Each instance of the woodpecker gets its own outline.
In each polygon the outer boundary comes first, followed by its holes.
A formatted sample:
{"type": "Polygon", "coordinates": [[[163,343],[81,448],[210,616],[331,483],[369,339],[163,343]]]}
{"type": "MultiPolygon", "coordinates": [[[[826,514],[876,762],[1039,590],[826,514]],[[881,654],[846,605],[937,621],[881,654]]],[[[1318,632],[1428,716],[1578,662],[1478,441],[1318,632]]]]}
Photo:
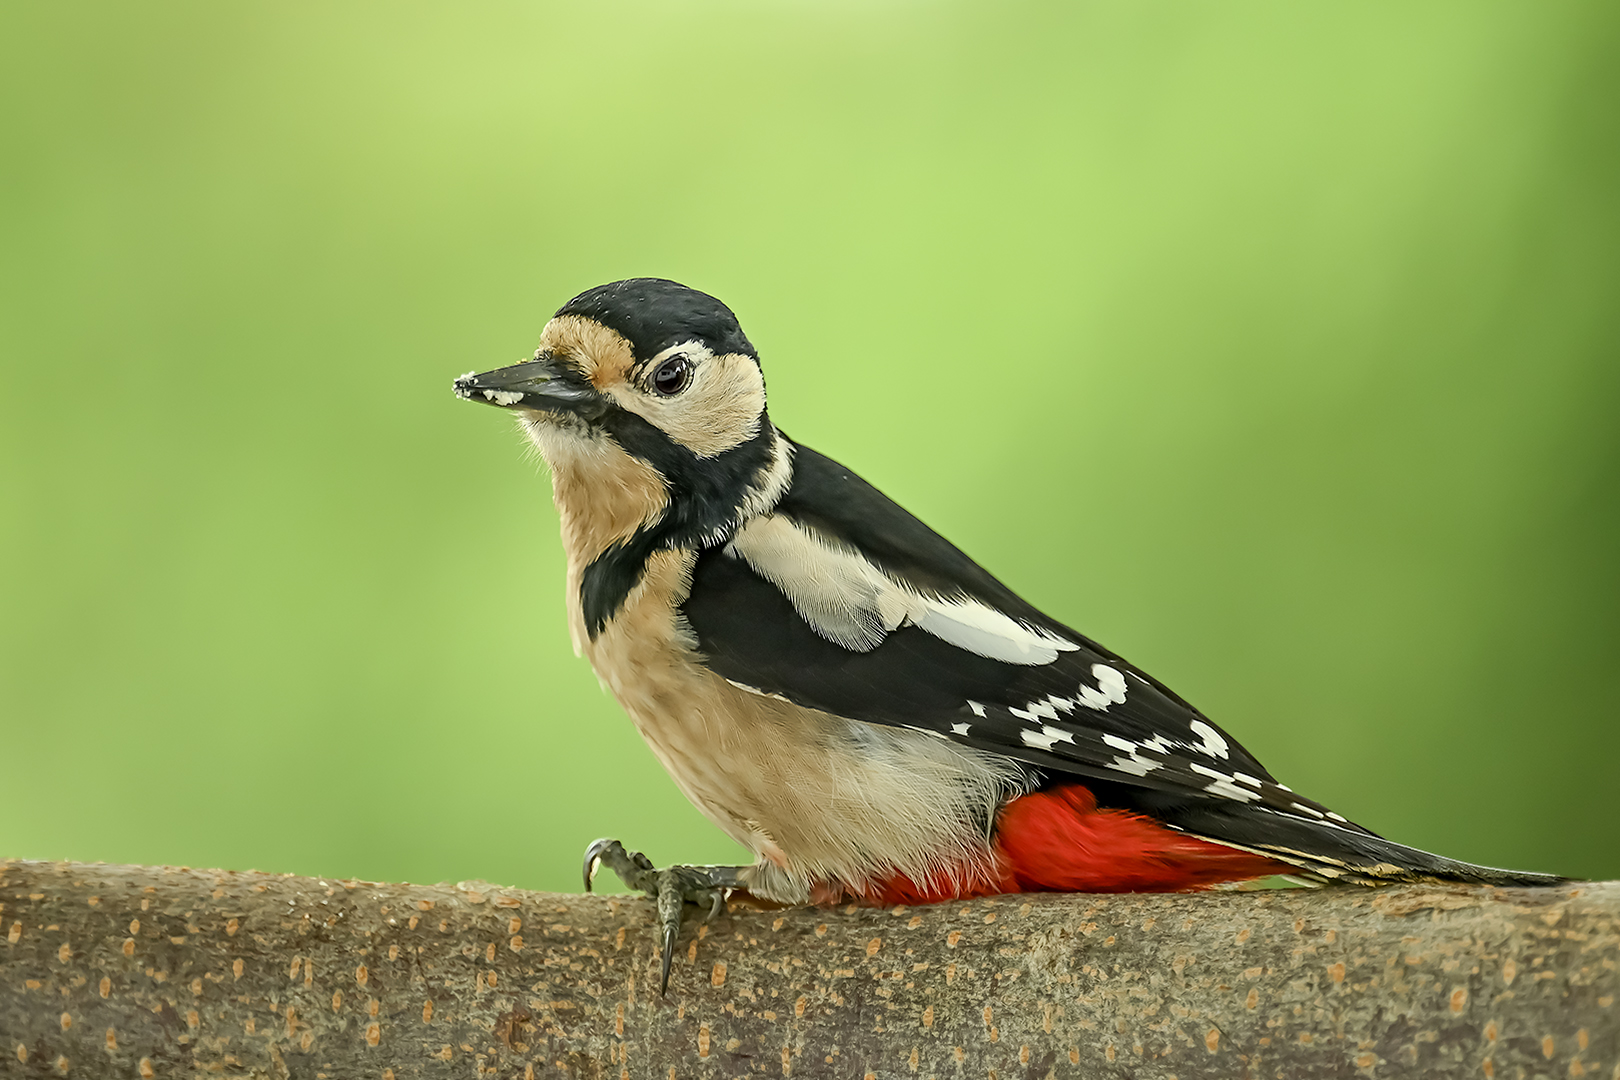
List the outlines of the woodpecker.
{"type": "Polygon", "coordinates": [[[666,279],[637,278],[595,287],[568,301],[546,325],[532,360],[456,379],[456,395],[511,411],[549,466],[567,559],[566,606],[573,643],[622,706],[680,789],[708,818],[757,857],[753,865],[663,867],[614,840],[597,840],[585,852],[585,888],[603,862],[658,903],[665,985],[685,903],[716,908],[731,889],[779,903],[922,903],[1020,891],[1186,891],[1278,874],[1322,882],[1451,881],[1515,886],[1554,885],[1560,877],[1471,865],[1390,842],[1279,782],[1228,733],[1164,685],[1105,647],[1032,606],[929,527],[841,464],[791,439],[771,422],[759,357],[731,310],[716,298],[666,279]]]}

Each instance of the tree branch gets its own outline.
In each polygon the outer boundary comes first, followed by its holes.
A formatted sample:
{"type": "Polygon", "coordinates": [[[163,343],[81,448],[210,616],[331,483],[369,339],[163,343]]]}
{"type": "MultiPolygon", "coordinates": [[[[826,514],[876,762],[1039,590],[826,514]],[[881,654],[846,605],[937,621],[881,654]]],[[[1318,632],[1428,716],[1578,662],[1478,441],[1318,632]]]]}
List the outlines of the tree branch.
{"type": "Polygon", "coordinates": [[[8,861],[0,869],[0,1076],[29,1076],[354,1078],[594,1076],[1161,1077],[1620,1076],[1620,882],[1537,890],[1407,887],[1110,896],[1020,896],[908,909],[761,910],[735,904],[680,950],[667,999],[657,997],[652,908],[643,899],[534,893],[479,884],[412,886],[183,869],[8,861]]]}

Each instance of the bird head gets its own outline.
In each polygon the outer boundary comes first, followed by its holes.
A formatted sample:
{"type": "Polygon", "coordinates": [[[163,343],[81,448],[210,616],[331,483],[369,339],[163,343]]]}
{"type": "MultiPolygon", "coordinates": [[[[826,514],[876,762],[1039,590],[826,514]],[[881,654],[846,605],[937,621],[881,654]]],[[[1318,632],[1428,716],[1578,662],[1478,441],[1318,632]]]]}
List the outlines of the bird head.
{"type": "Polygon", "coordinates": [[[564,304],[547,324],[532,360],[459,378],[453,386],[459,397],[513,411],[553,471],[558,502],[565,514],[609,513],[638,520],[603,523],[587,546],[627,542],[631,532],[656,533],[657,546],[707,546],[724,540],[749,514],[773,503],[787,483],[787,448],[768,418],[764,381],[757,354],[730,309],[714,297],[669,280],[639,277],[592,288],[564,304]]]}

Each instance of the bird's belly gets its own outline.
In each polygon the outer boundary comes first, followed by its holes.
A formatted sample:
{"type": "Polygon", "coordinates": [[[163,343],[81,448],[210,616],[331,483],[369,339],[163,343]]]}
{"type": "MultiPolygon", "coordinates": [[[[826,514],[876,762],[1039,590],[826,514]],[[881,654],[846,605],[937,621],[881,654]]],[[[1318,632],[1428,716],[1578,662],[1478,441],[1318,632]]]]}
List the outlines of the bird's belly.
{"type": "Polygon", "coordinates": [[[658,575],[649,571],[647,587],[632,595],[621,614],[583,647],[599,677],[625,709],[678,786],[703,813],[777,872],[769,875],[778,899],[803,900],[816,883],[836,882],[853,888],[899,871],[915,878],[971,872],[989,860],[988,833],[998,805],[1021,788],[1024,778],[1014,763],[919,732],[866,724],[806,708],[729,683],[703,665],[669,604],[655,602],[658,575]]]}
{"type": "Polygon", "coordinates": [[[620,698],[647,742],[684,794],[719,827],[776,870],[778,900],[804,900],[815,884],[836,883],[853,888],[898,872],[918,880],[939,874],[960,874],[989,861],[989,824],[1015,783],[998,762],[987,767],[977,754],[921,733],[871,726],[770,699],[722,683],[698,707],[672,708],[668,698],[653,705],[629,693],[620,698]]]}

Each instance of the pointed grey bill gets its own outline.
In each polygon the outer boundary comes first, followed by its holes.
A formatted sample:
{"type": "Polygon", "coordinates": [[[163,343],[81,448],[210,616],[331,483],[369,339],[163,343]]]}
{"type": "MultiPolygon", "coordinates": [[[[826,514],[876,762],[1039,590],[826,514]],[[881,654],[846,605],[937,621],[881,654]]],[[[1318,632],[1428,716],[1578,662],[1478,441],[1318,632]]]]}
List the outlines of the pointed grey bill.
{"type": "Polygon", "coordinates": [[[519,407],[546,411],[574,413],[591,420],[598,416],[606,409],[606,400],[576,368],[543,351],[530,360],[480,373],[468,373],[454,380],[453,389],[459,398],[504,408],[519,407]]]}

